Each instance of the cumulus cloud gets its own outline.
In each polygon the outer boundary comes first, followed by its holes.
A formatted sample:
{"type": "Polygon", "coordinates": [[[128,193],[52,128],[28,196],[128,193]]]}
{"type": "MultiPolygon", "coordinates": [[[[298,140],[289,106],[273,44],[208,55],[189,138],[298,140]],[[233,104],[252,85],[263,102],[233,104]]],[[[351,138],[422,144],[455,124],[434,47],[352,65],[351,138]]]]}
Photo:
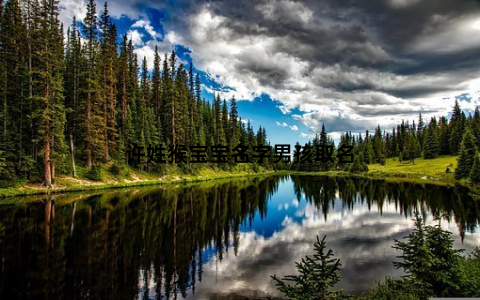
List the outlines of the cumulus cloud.
{"type": "Polygon", "coordinates": [[[127,33],[128,38],[131,40],[133,45],[136,46],[143,46],[144,44],[142,40],[142,39],[144,36],[145,35],[136,30],[129,30],[127,33]]]}
{"type": "Polygon", "coordinates": [[[150,38],[155,38],[160,37],[160,34],[156,32],[150,22],[151,21],[145,20],[138,20],[130,27],[135,28],[142,28],[152,37],[150,38]]]}
{"type": "MultiPolygon", "coordinates": [[[[435,115],[446,115],[451,109],[455,95],[467,92],[474,95],[478,89],[480,74],[480,5],[479,1],[433,0],[340,1],[247,0],[243,1],[223,0],[200,1],[180,0],[175,6],[151,0],[136,1],[130,0],[112,4],[111,10],[117,14],[122,11],[132,16],[141,14],[141,6],[167,10],[170,14],[163,21],[166,34],[163,41],[165,45],[181,44],[191,49],[194,64],[213,78],[222,86],[232,87],[226,94],[226,98],[234,96],[240,100],[251,100],[263,94],[281,102],[277,107],[286,115],[295,110],[299,121],[318,132],[324,123],[329,131],[373,129],[376,125],[392,126],[404,119],[415,119],[421,111],[425,118],[435,115]]],[[[157,35],[148,19],[143,16],[130,28],[132,32],[141,28],[153,38],[157,35]]],[[[82,15],[80,6],[69,0],[63,5],[76,15],[82,15]]],[[[468,104],[478,105],[478,97],[468,104]]],[[[139,47],[154,47],[153,43],[144,46],[139,43],[139,47]]]]}

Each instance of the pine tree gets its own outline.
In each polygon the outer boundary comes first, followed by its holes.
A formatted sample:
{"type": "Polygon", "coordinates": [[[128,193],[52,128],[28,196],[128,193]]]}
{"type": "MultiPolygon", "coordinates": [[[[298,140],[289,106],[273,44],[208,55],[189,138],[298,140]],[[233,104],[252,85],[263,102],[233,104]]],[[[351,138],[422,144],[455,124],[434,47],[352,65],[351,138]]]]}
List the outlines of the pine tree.
{"type": "Polygon", "coordinates": [[[339,282],[341,277],[339,273],[341,264],[339,259],[334,259],[333,251],[330,249],[326,251],[325,235],[320,241],[317,235],[317,240],[314,245],[315,254],[311,256],[305,256],[300,263],[296,262],[296,267],[300,275],[290,275],[286,276],[281,279],[275,275],[271,276],[276,283],[278,290],[285,294],[285,296],[291,299],[334,299],[338,297],[342,294],[342,290],[331,291],[331,289],[339,282]],[[288,284],[289,281],[293,284],[288,284]]]}
{"type": "Polygon", "coordinates": [[[462,136],[465,128],[464,124],[465,122],[465,118],[461,110],[457,100],[455,100],[455,104],[453,109],[452,116],[449,126],[451,129],[451,133],[449,143],[450,141],[450,152],[455,155],[459,153],[460,148],[460,144],[462,140],[462,136]]]}
{"type": "Polygon", "coordinates": [[[374,159],[376,163],[384,163],[386,154],[385,151],[385,144],[382,138],[382,133],[380,127],[381,126],[377,126],[374,136],[372,140],[372,144],[374,159]]]}
{"type": "MultiPolygon", "coordinates": [[[[322,128],[320,133],[319,142],[320,146],[323,146],[325,150],[325,157],[327,157],[328,156],[326,152],[328,150],[326,150],[328,146],[332,146],[333,145],[329,142],[327,133],[324,124],[322,124],[322,128]]],[[[326,171],[330,170],[333,166],[334,165],[330,162],[332,161],[323,162],[323,160],[320,164],[320,170],[322,171],[326,171]]]]}
{"type": "Polygon", "coordinates": [[[425,129],[425,125],[421,113],[419,113],[419,120],[417,125],[416,134],[416,138],[418,142],[421,147],[421,150],[423,150],[424,142],[425,129]]]}
{"type": "Polygon", "coordinates": [[[229,131],[230,139],[230,143],[231,147],[236,147],[239,143],[239,132],[240,130],[238,118],[238,111],[235,97],[232,97],[231,101],[230,102],[230,107],[229,126],[230,130],[229,131]]]}
{"type": "Polygon", "coordinates": [[[59,12],[58,1],[52,0],[43,2],[39,12],[42,17],[42,22],[38,29],[38,38],[35,49],[32,56],[35,63],[33,69],[36,79],[34,83],[36,94],[34,98],[38,103],[38,108],[35,114],[38,118],[39,126],[38,131],[43,143],[44,177],[44,185],[51,186],[55,175],[55,162],[61,162],[64,151],[64,134],[65,116],[63,92],[63,34],[58,17],[59,12]]]}
{"type": "Polygon", "coordinates": [[[457,168],[455,170],[455,179],[458,180],[469,177],[475,157],[477,154],[477,150],[476,150],[474,137],[470,130],[469,131],[468,127],[463,136],[459,151],[458,164],[457,168]]]}
{"type": "Polygon", "coordinates": [[[480,183],[480,160],[478,155],[475,155],[474,161],[470,174],[470,178],[472,182],[476,183],[480,183]]]}
{"type": "Polygon", "coordinates": [[[357,152],[356,155],[354,155],[353,163],[350,165],[349,172],[354,173],[359,173],[368,172],[368,166],[364,161],[364,156],[362,152],[357,152]]]}
{"type": "Polygon", "coordinates": [[[18,0],[12,0],[5,3],[2,19],[0,26],[0,123],[0,139],[6,162],[5,172],[12,175],[21,171],[23,165],[27,160],[36,159],[37,156],[35,152],[32,157],[27,157],[27,148],[33,147],[31,140],[35,146],[40,140],[36,133],[32,136],[30,129],[33,122],[33,114],[36,110],[33,106],[33,97],[27,87],[31,87],[29,80],[31,77],[31,71],[29,68],[30,55],[28,45],[32,39],[27,31],[26,23],[30,25],[30,21],[24,22],[21,5],[18,0]]]}
{"type": "Polygon", "coordinates": [[[394,248],[402,251],[402,255],[398,256],[403,260],[400,262],[394,262],[395,268],[403,268],[407,274],[406,278],[412,281],[424,293],[420,298],[425,298],[432,295],[443,296],[457,296],[459,291],[460,273],[458,268],[458,264],[460,257],[459,250],[453,250],[453,241],[451,237],[451,233],[441,229],[440,225],[432,226],[424,226],[418,212],[415,219],[415,228],[412,233],[408,236],[408,241],[404,242],[396,240],[394,248]]]}
{"type": "Polygon", "coordinates": [[[433,117],[427,128],[424,140],[423,150],[423,154],[425,159],[432,159],[436,157],[439,151],[439,147],[436,132],[436,122],[434,118],[433,117]]]}
{"type": "Polygon", "coordinates": [[[157,46],[155,46],[154,59],[153,69],[152,76],[152,98],[151,103],[154,109],[155,116],[159,114],[159,109],[161,105],[161,75],[160,71],[161,65],[160,66],[161,60],[160,55],[159,55],[157,46]]]}
{"type": "Polygon", "coordinates": [[[231,136],[229,131],[230,126],[227,103],[225,99],[224,98],[222,106],[221,115],[222,128],[224,132],[225,140],[226,145],[230,145],[231,140],[230,142],[231,136]]]}
{"type": "Polygon", "coordinates": [[[475,109],[473,118],[472,123],[472,129],[471,127],[472,132],[475,136],[476,144],[477,148],[480,148],[480,111],[478,105],[475,109]]]}
{"type": "Polygon", "coordinates": [[[101,40],[99,66],[102,95],[103,113],[103,129],[104,151],[105,159],[109,160],[110,153],[115,151],[117,134],[115,109],[116,93],[116,76],[115,72],[117,55],[117,44],[116,40],[117,34],[115,25],[111,22],[108,10],[108,6],[105,1],[104,11],[100,19],[101,40]]]}
{"type": "MultiPolygon", "coordinates": [[[[167,54],[166,53],[163,61],[162,82],[162,103],[163,105],[160,110],[160,115],[164,117],[161,120],[161,122],[165,128],[164,133],[165,142],[171,144],[175,144],[175,109],[174,105],[173,92],[172,77],[171,73],[175,73],[173,69],[170,69],[169,62],[167,54]]],[[[171,58],[170,61],[175,61],[175,58],[171,58]]],[[[172,56],[176,55],[172,51],[172,56]]]]}
{"type": "Polygon", "coordinates": [[[451,131],[446,118],[442,116],[439,120],[438,125],[437,137],[439,144],[439,154],[444,155],[446,155],[450,153],[450,131],[451,131]]]}
{"type": "Polygon", "coordinates": [[[71,26],[68,30],[68,38],[66,48],[64,86],[65,103],[67,118],[67,132],[71,137],[72,141],[76,143],[78,138],[77,134],[81,132],[81,120],[85,117],[79,113],[80,78],[83,59],[81,50],[80,35],[77,26],[75,16],[71,26]]]}
{"type": "Polygon", "coordinates": [[[127,111],[128,101],[128,91],[129,65],[128,44],[128,40],[126,35],[124,35],[120,48],[120,54],[117,60],[117,109],[120,113],[120,117],[116,117],[119,121],[120,127],[120,131],[124,133],[126,132],[127,111]]]}
{"type": "Polygon", "coordinates": [[[99,94],[100,88],[98,74],[98,53],[97,49],[98,43],[98,27],[96,9],[96,5],[94,0],[89,0],[87,7],[87,12],[83,24],[84,26],[83,31],[86,39],[85,52],[87,61],[86,72],[85,102],[84,106],[85,112],[85,131],[84,136],[85,144],[85,151],[87,158],[87,167],[91,168],[96,157],[100,156],[104,150],[104,146],[103,135],[105,127],[103,113],[99,114],[103,111],[103,102],[99,94]]]}

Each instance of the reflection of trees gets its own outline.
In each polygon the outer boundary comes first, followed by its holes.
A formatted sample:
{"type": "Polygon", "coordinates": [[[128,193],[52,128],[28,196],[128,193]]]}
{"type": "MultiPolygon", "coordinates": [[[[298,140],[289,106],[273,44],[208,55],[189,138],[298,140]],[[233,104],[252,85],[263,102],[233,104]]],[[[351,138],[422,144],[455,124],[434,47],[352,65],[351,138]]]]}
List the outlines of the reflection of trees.
{"type": "MultiPolygon", "coordinates": [[[[177,187],[146,189],[131,189],[96,193],[88,196],[80,194],[45,196],[36,204],[0,205],[0,299],[58,299],[115,299],[154,298],[152,290],[166,298],[176,298],[195,291],[195,283],[202,280],[202,265],[214,255],[220,261],[229,250],[236,254],[239,246],[239,229],[241,225],[252,223],[256,214],[261,218],[267,217],[267,200],[277,191],[280,182],[286,178],[268,177],[263,179],[205,183],[177,187]]],[[[442,214],[446,218],[457,223],[462,232],[476,230],[479,213],[479,204],[472,200],[464,191],[435,186],[425,186],[403,183],[391,183],[362,179],[333,178],[312,176],[291,176],[297,196],[305,194],[307,201],[323,211],[325,219],[335,203],[350,208],[359,203],[376,204],[381,208],[386,201],[393,204],[409,219],[415,210],[442,214]]]]}
{"type": "Polygon", "coordinates": [[[238,247],[240,225],[251,222],[258,211],[262,219],[267,213],[267,200],[278,188],[278,177],[268,177],[263,179],[245,180],[216,184],[212,183],[151,190],[130,190],[126,192],[115,191],[88,197],[82,201],[73,203],[64,196],[51,197],[33,205],[0,205],[0,299],[35,298],[55,299],[59,298],[78,299],[132,299],[140,295],[145,298],[154,297],[148,287],[153,287],[158,298],[177,298],[178,294],[185,296],[190,287],[194,293],[196,280],[201,281],[203,263],[214,254],[220,261],[226,252],[232,249],[236,255],[238,247]]]}
{"type": "Polygon", "coordinates": [[[467,190],[449,188],[433,185],[424,185],[400,182],[395,184],[379,180],[340,178],[336,178],[317,176],[291,176],[297,198],[304,192],[307,201],[323,211],[324,217],[327,218],[329,209],[333,208],[337,192],[343,206],[352,209],[355,203],[367,204],[369,210],[372,204],[376,204],[381,210],[385,202],[393,203],[397,210],[410,219],[417,210],[425,217],[427,212],[442,216],[449,221],[455,221],[463,238],[463,233],[475,231],[480,217],[480,205],[469,196],[467,190]]]}

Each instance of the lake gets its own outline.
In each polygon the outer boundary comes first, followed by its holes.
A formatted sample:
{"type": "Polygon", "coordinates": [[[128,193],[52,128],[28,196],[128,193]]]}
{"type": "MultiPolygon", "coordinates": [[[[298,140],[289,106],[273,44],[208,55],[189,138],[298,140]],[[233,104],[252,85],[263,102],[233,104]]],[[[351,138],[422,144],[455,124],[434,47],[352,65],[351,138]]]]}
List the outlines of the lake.
{"type": "Polygon", "coordinates": [[[269,275],[296,274],[295,262],[311,252],[317,235],[321,238],[326,235],[327,247],[333,250],[336,258],[340,258],[342,279],[339,285],[347,293],[361,294],[387,275],[398,277],[403,274],[391,264],[400,253],[392,247],[395,239],[402,239],[412,231],[414,211],[419,211],[429,224],[441,223],[442,227],[452,232],[456,247],[471,252],[480,242],[478,230],[480,203],[472,200],[466,191],[441,186],[354,179],[291,175],[211,181],[197,184],[171,185],[20,198],[15,205],[0,199],[0,299],[233,299],[281,297],[269,275]],[[434,215],[442,215],[441,221],[434,221],[434,215]]]}

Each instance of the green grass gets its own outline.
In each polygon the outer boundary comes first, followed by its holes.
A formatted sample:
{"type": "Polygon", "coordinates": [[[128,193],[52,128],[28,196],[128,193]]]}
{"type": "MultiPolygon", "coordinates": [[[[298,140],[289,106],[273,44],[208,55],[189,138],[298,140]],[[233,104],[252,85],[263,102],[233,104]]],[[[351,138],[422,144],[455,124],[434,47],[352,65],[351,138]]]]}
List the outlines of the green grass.
{"type": "Polygon", "coordinates": [[[433,182],[454,183],[454,177],[453,173],[455,168],[457,165],[457,156],[446,156],[433,159],[425,159],[421,158],[415,159],[414,163],[408,162],[399,163],[398,159],[387,159],[385,166],[378,164],[369,165],[369,170],[368,175],[372,177],[385,177],[408,178],[433,182]],[[451,173],[446,173],[447,166],[450,169],[451,173]]]}
{"type": "Polygon", "coordinates": [[[455,181],[453,173],[457,165],[457,156],[446,156],[433,159],[425,159],[421,158],[415,159],[414,163],[408,162],[399,162],[397,158],[388,158],[385,165],[376,164],[368,165],[369,171],[366,173],[352,173],[345,171],[335,171],[333,170],[325,172],[300,172],[292,171],[291,174],[315,174],[334,177],[357,177],[377,179],[393,182],[397,182],[426,183],[440,185],[445,185],[449,186],[459,184],[469,188],[475,193],[480,194],[480,188],[473,185],[468,181],[463,181],[459,182],[455,181]],[[448,166],[450,169],[451,173],[445,173],[448,166]]]}
{"type": "Polygon", "coordinates": [[[77,177],[59,176],[55,182],[54,188],[43,188],[38,185],[18,184],[17,186],[6,188],[0,188],[0,198],[18,196],[50,194],[80,191],[89,191],[140,186],[149,186],[154,185],[196,182],[237,177],[243,177],[265,175],[273,174],[273,172],[259,166],[255,171],[251,165],[241,164],[233,168],[229,171],[222,170],[216,166],[207,166],[193,170],[187,174],[179,169],[170,166],[163,170],[163,174],[145,172],[126,167],[122,176],[116,176],[109,172],[110,163],[102,166],[102,181],[92,181],[87,179],[88,168],[79,166],[77,169],[77,177]],[[77,179],[82,182],[76,182],[77,179]]]}
{"type": "MultiPolygon", "coordinates": [[[[250,164],[242,164],[232,167],[230,171],[222,170],[214,165],[207,165],[185,172],[168,165],[164,168],[162,174],[149,173],[126,167],[122,170],[121,175],[114,175],[109,170],[112,163],[102,165],[102,182],[97,182],[86,180],[88,169],[82,165],[77,168],[77,177],[85,182],[80,184],[71,178],[66,176],[57,178],[55,184],[62,188],[50,189],[34,187],[24,184],[8,188],[0,188],[0,197],[40,194],[49,194],[58,192],[73,191],[95,190],[111,188],[120,188],[132,186],[141,186],[185,182],[205,181],[215,179],[264,174],[273,174],[260,166],[256,171],[250,164]]],[[[470,188],[474,194],[480,194],[480,187],[473,185],[468,181],[464,182],[455,182],[453,173],[457,164],[457,156],[446,156],[428,160],[421,158],[415,159],[414,163],[408,162],[399,162],[397,158],[388,158],[385,165],[375,164],[369,166],[369,171],[364,174],[353,174],[343,171],[313,172],[291,172],[283,171],[283,173],[300,174],[317,174],[329,176],[358,177],[365,177],[390,181],[403,181],[417,183],[428,183],[440,185],[452,185],[459,184],[470,188]],[[452,173],[445,173],[448,166],[452,173]]]]}

